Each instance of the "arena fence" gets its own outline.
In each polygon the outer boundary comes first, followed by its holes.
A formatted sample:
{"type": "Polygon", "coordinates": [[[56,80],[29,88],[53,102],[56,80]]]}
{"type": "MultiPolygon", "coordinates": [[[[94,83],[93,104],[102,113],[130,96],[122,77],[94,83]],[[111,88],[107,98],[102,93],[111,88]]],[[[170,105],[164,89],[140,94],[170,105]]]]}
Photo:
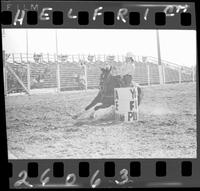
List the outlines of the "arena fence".
{"type": "MultiPolygon", "coordinates": [[[[4,51],[4,79],[5,95],[12,93],[25,92],[29,94],[34,90],[39,89],[54,89],[58,91],[71,90],[85,90],[99,87],[99,79],[101,71],[100,68],[108,64],[125,63],[126,57],[122,55],[73,55],[29,54],[6,54],[4,51]]],[[[141,85],[145,85],[173,83],[192,82],[196,81],[196,67],[188,67],[182,66],[163,60],[161,65],[159,65],[157,59],[153,57],[137,56],[133,56],[133,61],[135,64],[135,72],[133,80],[141,85]]]]}

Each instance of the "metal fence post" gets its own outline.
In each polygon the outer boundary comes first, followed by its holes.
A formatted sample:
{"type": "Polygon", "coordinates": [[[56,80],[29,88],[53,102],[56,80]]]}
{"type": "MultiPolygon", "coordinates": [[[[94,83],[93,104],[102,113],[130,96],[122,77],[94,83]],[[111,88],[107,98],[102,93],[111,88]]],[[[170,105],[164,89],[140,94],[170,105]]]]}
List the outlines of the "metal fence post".
{"type": "Polygon", "coordinates": [[[49,53],[47,53],[47,62],[49,63],[50,62],[49,53]]]}
{"type": "Polygon", "coordinates": [[[22,52],[21,54],[20,52],[20,56],[21,64],[23,61],[22,52]]]}
{"type": "Polygon", "coordinates": [[[162,65],[163,73],[163,82],[165,85],[165,64],[162,65]]]}
{"type": "Polygon", "coordinates": [[[160,84],[163,84],[163,72],[162,65],[158,65],[159,75],[160,84]]]}
{"type": "Polygon", "coordinates": [[[44,63],[43,60],[44,62],[44,57],[42,52],[41,56],[40,63],[44,63]]]}
{"type": "Polygon", "coordinates": [[[87,66],[88,65],[84,64],[84,68],[85,78],[85,90],[89,89],[88,88],[88,79],[87,70],[87,66]]]}
{"type": "Polygon", "coordinates": [[[118,54],[117,57],[117,62],[120,62],[120,58],[118,54]]]}
{"type": "Polygon", "coordinates": [[[195,67],[193,65],[192,70],[192,79],[194,83],[195,81],[195,67]]]}
{"type": "Polygon", "coordinates": [[[30,92],[30,87],[31,89],[30,84],[30,64],[28,60],[28,57],[27,59],[27,87],[29,94],[30,92]]]}
{"type": "Polygon", "coordinates": [[[29,49],[27,48],[29,48],[28,35],[28,30],[26,30],[26,52],[27,66],[27,86],[28,94],[30,94],[30,87],[31,89],[30,84],[30,65],[28,57],[29,53],[29,49]]]}
{"type": "Polygon", "coordinates": [[[15,63],[15,57],[13,52],[12,56],[13,64],[15,63]]]}
{"type": "Polygon", "coordinates": [[[148,63],[147,66],[147,70],[148,82],[148,86],[150,86],[150,68],[148,63]]]}
{"type": "Polygon", "coordinates": [[[60,65],[58,61],[58,55],[55,56],[56,62],[56,67],[57,65],[56,69],[56,73],[57,75],[56,74],[57,78],[57,91],[59,94],[60,90],[60,65]]]}
{"type": "Polygon", "coordinates": [[[182,80],[181,77],[181,67],[179,67],[179,82],[180,84],[182,80]]]}

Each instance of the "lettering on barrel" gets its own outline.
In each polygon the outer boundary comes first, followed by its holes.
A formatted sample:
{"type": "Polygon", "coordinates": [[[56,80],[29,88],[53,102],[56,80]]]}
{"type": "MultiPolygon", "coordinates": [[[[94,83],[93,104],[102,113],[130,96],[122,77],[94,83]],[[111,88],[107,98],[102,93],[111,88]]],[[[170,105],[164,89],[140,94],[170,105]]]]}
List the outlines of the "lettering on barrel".
{"type": "Polygon", "coordinates": [[[138,120],[139,115],[138,108],[138,94],[137,87],[130,87],[126,88],[115,88],[114,92],[115,98],[115,109],[116,119],[120,118],[117,116],[123,116],[124,121],[127,122],[132,122],[136,120],[138,120]]]}

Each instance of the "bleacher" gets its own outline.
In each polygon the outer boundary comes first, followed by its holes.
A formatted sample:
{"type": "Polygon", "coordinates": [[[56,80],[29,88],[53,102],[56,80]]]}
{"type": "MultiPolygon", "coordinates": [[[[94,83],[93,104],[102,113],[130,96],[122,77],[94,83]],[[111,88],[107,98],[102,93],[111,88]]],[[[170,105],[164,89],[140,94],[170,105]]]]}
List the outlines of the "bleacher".
{"type": "MultiPolygon", "coordinates": [[[[24,89],[23,88],[13,75],[8,71],[6,72],[7,78],[7,85],[8,93],[13,93],[24,92],[24,89]]],[[[14,63],[7,63],[16,74],[16,75],[20,77],[21,81],[23,82],[26,87],[27,85],[27,67],[25,65],[16,63],[17,62],[12,62],[14,63]]]]}
{"type": "Polygon", "coordinates": [[[193,75],[191,71],[182,71],[181,77],[181,81],[184,82],[189,82],[193,80],[193,75]]]}
{"type": "Polygon", "coordinates": [[[147,85],[148,83],[147,67],[146,64],[145,64],[141,62],[137,62],[139,63],[135,63],[135,70],[133,80],[137,83],[141,85],[147,85]]]}
{"type": "Polygon", "coordinates": [[[149,63],[150,77],[150,84],[159,84],[160,83],[159,76],[158,65],[151,63],[149,63]]]}
{"type": "MultiPolygon", "coordinates": [[[[71,90],[84,89],[80,82],[81,76],[84,80],[85,76],[85,72],[87,72],[87,88],[90,89],[94,88],[98,88],[99,84],[99,80],[101,72],[100,68],[105,66],[107,62],[108,64],[116,65],[123,62],[123,60],[116,60],[112,58],[111,60],[102,61],[101,59],[88,60],[84,62],[79,62],[75,59],[59,61],[60,69],[60,86],[61,90],[71,90]],[[84,71],[83,63],[86,64],[87,71],[84,71]]],[[[29,59],[30,69],[30,75],[31,89],[57,88],[57,65],[58,61],[52,60],[56,58],[48,55],[48,60],[43,58],[38,62],[34,62],[34,59],[29,59]]],[[[160,80],[159,72],[157,63],[152,62],[152,57],[150,61],[134,61],[135,65],[135,71],[133,76],[133,80],[140,85],[144,85],[159,84],[160,80]]],[[[193,78],[196,78],[190,68],[184,67],[181,71],[181,80],[180,77],[180,70],[176,65],[164,64],[165,83],[172,83],[185,82],[189,82],[193,81],[193,78]]],[[[13,59],[6,60],[7,62],[12,68],[22,81],[26,87],[27,85],[27,62],[23,59],[18,56],[13,59]]],[[[8,72],[7,78],[8,89],[8,93],[10,89],[11,92],[15,91],[18,92],[24,90],[14,77],[8,72]]]]}
{"type": "Polygon", "coordinates": [[[84,73],[84,71],[81,66],[77,63],[76,63],[64,62],[66,63],[61,63],[60,66],[60,81],[61,89],[66,90],[68,90],[79,89],[79,85],[75,78],[76,78],[76,75],[80,75],[84,73]]]}
{"type": "Polygon", "coordinates": [[[40,88],[56,88],[57,85],[56,80],[56,66],[55,64],[47,63],[49,64],[39,63],[31,63],[30,65],[30,69],[31,85],[31,89],[40,88]]]}
{"type": "Polygon", "coordinates": [[[88,68],[87,69],[87,74],[88,88],[92,89],[94,88],[98,88],[99,84],[99,79],[101,72],[100,67],[96,67],[96,63],[97,64],[95,61],[94,63],[90,64],[88,68]]]}
{"type": "Polygon", "coordinates": [[[170,67],[165,67],[165,83],[178,83],[179,81],[179,71],[174,69],[168,68],[170,67]]]}

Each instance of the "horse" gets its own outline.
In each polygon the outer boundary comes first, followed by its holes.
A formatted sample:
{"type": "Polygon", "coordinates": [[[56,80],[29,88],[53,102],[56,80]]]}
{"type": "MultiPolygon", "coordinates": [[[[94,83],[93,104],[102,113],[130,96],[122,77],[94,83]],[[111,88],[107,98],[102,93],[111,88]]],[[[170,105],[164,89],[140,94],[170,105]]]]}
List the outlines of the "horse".
{"type": "MultiPolygon", "coordinates": [[[[107,108],[113,105],[114,105],[114,90],[115,88],[126,87],[132,87],[136,85],[133,83],[132,76],[130,75],[125,75],[122,77],[118,75],[119,76],[112,76],[111,73],[110,74],[112,68],[108,69],[101,68],[102,73],[101,74],[100,76],[99,91],[97,95],[92,101],[90,104],[85,107],[84,111],[82,111],[78,114],[72,117],[75,119],[79,117],[82,113],[87,111],[93,107],[94,107],[94,111],[96,111],[100,109],[107,108]]],[[[139,104],[140,106],[143,95],[143,93],[140,87],[138,86],[137,85],[138,91],[138,106],[139,104]]]]}
{"type": "Polygon", "coordinates": [[[87,105],[85,109],[86,111],[88,110],[94,106],[94,111],[96,111],[100,109],[109,107],[112,105],[114,105],[114,88],[122,86],[121,85],[121,78],[120,80],[119,76],[113,76],[110,74],[111,68],[110,69],[106,68],[107,69],[101,68],[102,74],[101,72],[100,78],[99,89],[100,89],[97,95],[93,100],[88,106],[87,105]],[[95,106],[95,105],[99,103],[102,105],[95,106]]]}

